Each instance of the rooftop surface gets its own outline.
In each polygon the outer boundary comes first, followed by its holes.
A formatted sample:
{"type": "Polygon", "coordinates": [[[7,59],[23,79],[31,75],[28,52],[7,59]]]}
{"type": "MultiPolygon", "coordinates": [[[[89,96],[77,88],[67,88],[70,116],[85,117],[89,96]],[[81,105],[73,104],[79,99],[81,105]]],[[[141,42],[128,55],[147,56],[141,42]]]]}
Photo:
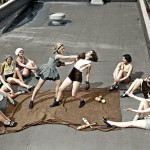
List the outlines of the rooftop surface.
{"type": "MultiPolygon", "coordinates": [[[[108,3],[102,6],[93,6],[86,3],[62,3],[38,2],[38,4],[33,8],[32,13],[25,15],[13,24],[6,33],[3,34],[0,38],[0,62],[3,62],[5,54],[10,54],[15,58],[14,52],[16,48],[23,47],[27,56],[35,61],[38,66],[47,62],[49,57],[52,52],[51,48],[55,43],[60,42],[64,43],[66,54],[75,54],[92,49],[97,51],[99,58],[99,62],[95,63],[92,69],[90,78],[91,86],[95,88],[108,87],[113,83],[113,79],[112,74],[118,62],[120,62],[123,54],[129,53],[132,55],[134,68],[132,81],[133,80],[138,77],[146,78],[149,74],[149,57],[142,26],[139,10],[136,2],[122,2],[108,3]],[[53,26],[50,24],[49,15],[56,12],[62,12],[66,14],[65,23],[63,26],[53,26]]],[[[39,126],[35,126],[20,132],[16,133],[1,135],[0,138],[0,150],[12,150],[16,149],[21,150],[71,150],[96,150],[100,149],[107,150],[134,150],[149,149],[150,131],[141,129],[133,129],[131,128],[108,132],[92,131],[88,132],[82,131],[77,131],[69,127],[62,125],[43,125],[39,126]]],[[[122,99],[120,98],[122,114],[122,120],[127,121],[131,120],[135,114],[123,111],[124,109],[129,107],[136,108],[138,107],[139,102],[130,98],[126,98],[122,99]]],[[[67,76],[72,66],[59,69],[62,81],[67,76]]],[[[54,90],[55,86],[53,82],[47,81],[44,85],[41,90],[54,90]]],[[[32,78],[26,82],[36,86],[37,80],[32,78]]],[[[123,92],[129,86],[122,86],[120,92],[121,95],[123,92]]],[[[142,94],[140,93],[136,95],[142,96],[142,94]]]]}

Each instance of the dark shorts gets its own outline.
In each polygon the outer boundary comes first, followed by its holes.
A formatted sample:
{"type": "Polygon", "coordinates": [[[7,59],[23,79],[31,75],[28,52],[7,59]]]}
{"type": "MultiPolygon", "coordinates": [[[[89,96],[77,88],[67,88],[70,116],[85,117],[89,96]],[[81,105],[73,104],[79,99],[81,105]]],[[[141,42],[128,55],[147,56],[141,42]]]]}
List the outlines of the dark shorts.
{"type": "Polygon", "coordinates": [[[8,74],[10,75],[5,75],[5,79],[6,81],[9,77],[13,77],[13,74],[8,74]]]}
{"type": "Polygon", "coordinates": [[[82,83],[82,72],[81,72],[77,69],[74,67],[70,73],[68,77],[73,81],[77,81],[81,83],[82,83]]]}

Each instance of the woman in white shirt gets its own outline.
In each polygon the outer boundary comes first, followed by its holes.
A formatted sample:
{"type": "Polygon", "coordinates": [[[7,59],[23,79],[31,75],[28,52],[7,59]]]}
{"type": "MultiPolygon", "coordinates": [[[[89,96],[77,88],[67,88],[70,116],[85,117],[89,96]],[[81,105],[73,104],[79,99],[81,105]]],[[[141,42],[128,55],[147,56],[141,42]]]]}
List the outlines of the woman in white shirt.
{"type": "Polygon", "coordinates": [[[80,87],[80,85],[82,82],[82,73],[85,68],[86,70],[86,78],[87,90],[90,86],[89,81],[90,72],[92,64],[91,66],[91,63],[92,61],[97,62],[98,59],[97,54],[94,50],[91,50],[86,53],[83,53],[79,55],[77,60],[73,68],[68,77],[64,80],[62,84],[59,88],[58,95],[57,93],[57,98],[55,98],[53,104],[49,106],[52,107],[59,106],[60,104],[60,99],[62,95],[64,90],[72,84],[73,84],[72,92],[72,96],[80,100],[80,103],[79,108],[83,107],[85,105],[85,101],[83,100],[81,96],[78,95],[78,91],[80,87]]]}

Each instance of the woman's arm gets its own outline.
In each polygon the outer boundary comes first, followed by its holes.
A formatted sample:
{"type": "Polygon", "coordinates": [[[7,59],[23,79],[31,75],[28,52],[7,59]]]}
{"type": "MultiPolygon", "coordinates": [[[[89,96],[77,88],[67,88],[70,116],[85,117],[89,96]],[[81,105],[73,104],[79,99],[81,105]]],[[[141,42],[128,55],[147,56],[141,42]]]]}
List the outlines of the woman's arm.
{"type": "Polygon", "coordinates": [[[16,63],[20,66],[24,68],[31,69],[29,70],[34,70],[38,67],[34,66],[36,67],[26,65],[22,63],[21,62],[20,60],[16,60],[16,63]]]}
{"type": "Polygon", "coordinates": [[[86,70],[86,81],[89,82],[90,73],[92,65],[90,64],[89,64],[86,70]]]}
{"type": "Polygon", "coordinates": [[[5,64],[4,62],[1,66],[0,75],[3,75],[4,71],[5,64]]]}
{"type": "Polygon", "coordinates": [[[120,79],[120,81],[123,81],[127,79],[127,77],[128,79],[131,74],[133,69],[133,66],[131,65],[128,72],[126,76],[120,79]]]}
{"type": "Polygon", "coordinates": [[[58,54],[55,56],[55,59],[77,59],[78,55],[74,55],[66,56],[58,54]]]}
{"type": "Polygon", "coordinates": [[[64,62],[65,67],[67,65],[71,65],[75,63],[75,61],[70,61],[72,62],[64,62]]]}

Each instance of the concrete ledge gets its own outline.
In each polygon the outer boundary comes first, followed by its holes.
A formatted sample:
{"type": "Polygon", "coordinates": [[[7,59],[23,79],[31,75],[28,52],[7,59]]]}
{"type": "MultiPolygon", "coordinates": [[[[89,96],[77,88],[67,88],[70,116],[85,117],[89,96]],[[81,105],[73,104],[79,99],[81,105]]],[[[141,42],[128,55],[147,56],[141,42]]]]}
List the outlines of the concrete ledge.
{"type": "Polygon", "coordinates": [[[148,40],[150,40],[150,21],[147,11],[145,4],[143,0],[139,0],[139,2],[141,9],[144,21],[146,28],[146,29],[148,36],[148,40]]]}
{"type": "Polygon", "coordinates": [[[0,6],[0,22],[7,18],[7,17],[11,15],[21,8],[22,7],[23,7],[30,3],[32,0],[9,0],[9,1],[0,6]]]}
{"type": "Polygon", "coordinates": [[[146,6],[143,0],[138,0],[138,4],[141,16],[143,29],[146,42],[149,55],[150,57],[150,21],[146,8],[146,6]]]}

